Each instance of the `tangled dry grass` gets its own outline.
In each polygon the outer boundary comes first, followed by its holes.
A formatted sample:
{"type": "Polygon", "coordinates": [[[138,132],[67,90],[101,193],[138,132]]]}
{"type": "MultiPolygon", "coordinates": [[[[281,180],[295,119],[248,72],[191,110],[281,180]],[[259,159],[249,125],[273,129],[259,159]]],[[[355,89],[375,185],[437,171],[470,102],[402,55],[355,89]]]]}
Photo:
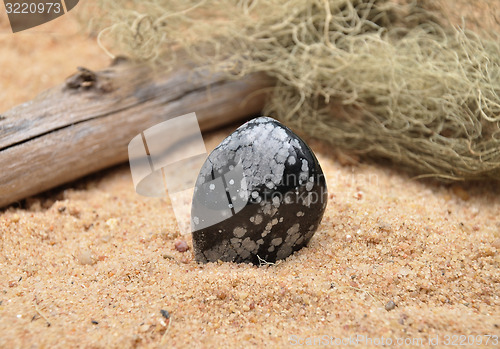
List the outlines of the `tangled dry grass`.
{"type": "Polygon", "coordinates": [[[327,141],[342,149],[392,161],[422,177],[430,176],[446,180],[500,179],[500,43],[494,36],[483,36],[450,24],[437,12],[426,9],[414,2],[402,4],[385,0],[321,0],[199,1],[133,0],[123,9],[110,0],[100,0],[99,5],[109,15],[92,22],[104,47],[114,52],[124,53],[136,59],[174,66],[180,48],[201,66],[225,72],[234,79],[255,72],[264,72],[277,79],[264,112],[311,136],[327,141]]]}

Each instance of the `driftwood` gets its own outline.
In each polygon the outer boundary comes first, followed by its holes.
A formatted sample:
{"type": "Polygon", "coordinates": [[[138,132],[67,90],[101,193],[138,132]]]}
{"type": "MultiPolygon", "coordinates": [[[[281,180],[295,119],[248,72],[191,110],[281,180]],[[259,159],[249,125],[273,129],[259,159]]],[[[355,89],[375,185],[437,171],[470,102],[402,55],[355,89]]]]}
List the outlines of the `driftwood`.
{"type": "Polygon", "coordinates": [[[205,73],[193,73],[193,69],[183,67],[166,74],[159,73],[146,66],[135,65],[123,59],[118,59],[107,69],[97,72],[82,68],[64,83],[41,94],[33,100],[18,106],[0,116],[0,207],[116,164],[127,161],[127,145],[131,139],[145,129],[169,118],[193,112],[197,114],[202,132],[260,113],[264,102],[264,94],[258,91],[271,85],[273,81],[262,75],[253,75],[240,80],[229,80],[220,75],[205,73]]]}

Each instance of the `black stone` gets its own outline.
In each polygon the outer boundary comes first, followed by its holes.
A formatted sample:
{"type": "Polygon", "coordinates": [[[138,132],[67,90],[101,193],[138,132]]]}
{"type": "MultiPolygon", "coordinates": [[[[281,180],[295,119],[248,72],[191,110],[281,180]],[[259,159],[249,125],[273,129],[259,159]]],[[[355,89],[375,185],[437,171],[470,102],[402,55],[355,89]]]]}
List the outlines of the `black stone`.
{"type": "Polygon", "coordinates": [[[289,129],[274,119],[266,117],[259,117],[248,122],[240,127],[213,150],[202,167],[195,186],[192,204],[191,219],[194,252],[197,261],[202,263],[218,261],[243,262],[258,264],[263,261],[270,262],[286,258],[294,252],[306,246],[320,224],[327,202],[327,191],[326,182],[321,168],[311,149],[296,135],[289,129]]]}

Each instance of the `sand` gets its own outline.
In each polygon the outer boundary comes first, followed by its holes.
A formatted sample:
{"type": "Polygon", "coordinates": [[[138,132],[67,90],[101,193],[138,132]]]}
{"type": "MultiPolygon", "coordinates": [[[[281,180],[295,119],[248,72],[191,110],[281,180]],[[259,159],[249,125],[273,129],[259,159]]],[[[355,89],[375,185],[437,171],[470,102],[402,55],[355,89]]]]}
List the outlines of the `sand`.
{"type": "MultiPolygon", "coordinates": [[[[226,263],[197,264],[193,259],[191,237],[178,234],[169,200],[142,197],[135,193],[127,163],[0,210],[0,348],[105,348],[109,347],[182,348],[290,347],[299,342],[364,347],[394,346],[408,348],[451,347],[453,343],[472,348],[487,343],[484,347],[500,347],[500,342],[492,336],[500,336],[500,189],[498,183],[448,184],[413,180],[410,175],[388,165],[352,159],[321,143],[307,139],[318,158],[327,178],[329,201],[323,221],[309,246],[276,265],[255,266],[226,263]],[[191,249],[180,253],[174,246],[184,240],[191,249]]],[[[95,38],[86,38],[79,34],[74,18],[66,16],[35,31],[10,35],[3,21],[0,25],[0,84],[0,112],[29,99],[73,73],[78,64],[94,69],[106,66],[109,61],[95,43],[95,38]],[[62,27],[75,29],[63,34],[56,29],[62,27]]],[[[204,135],[209,149],[215,147],[234,127],[204,135]]]]}

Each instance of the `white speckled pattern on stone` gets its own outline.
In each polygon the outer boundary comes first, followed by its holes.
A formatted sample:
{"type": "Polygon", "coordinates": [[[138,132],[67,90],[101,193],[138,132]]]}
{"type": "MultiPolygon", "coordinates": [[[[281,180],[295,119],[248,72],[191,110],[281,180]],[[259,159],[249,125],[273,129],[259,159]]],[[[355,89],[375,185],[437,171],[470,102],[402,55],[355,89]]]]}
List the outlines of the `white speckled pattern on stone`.
{"type": "Polygon", "coordinates": [[[261,117],[246,123],[229,136],[211,153],[200,171],[193,198],[192,215],[193,242],[196,259],[200,262],[226,261],[258,263],[262,259],[270,262],[285,258],[308,243],[320,221],[324,212],[327,195],[325,178],[316,158],[307,145],[290,130],[275,120],[267,117],[261,117]],[[314,229],[304,229],[314,225],[314,229]]]}

